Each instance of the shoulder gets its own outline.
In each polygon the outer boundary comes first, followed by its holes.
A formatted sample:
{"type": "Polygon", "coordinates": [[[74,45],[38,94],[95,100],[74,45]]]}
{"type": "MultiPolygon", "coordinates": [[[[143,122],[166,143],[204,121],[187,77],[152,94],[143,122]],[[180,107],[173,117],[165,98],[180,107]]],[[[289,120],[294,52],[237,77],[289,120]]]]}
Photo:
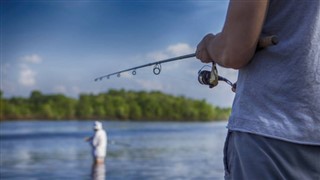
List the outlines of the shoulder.
{"type": "Polygon", "coordinates": [[[106,131],[104,130],[100,130],[96,133],[101,136],[106,136],[106,131]]]}

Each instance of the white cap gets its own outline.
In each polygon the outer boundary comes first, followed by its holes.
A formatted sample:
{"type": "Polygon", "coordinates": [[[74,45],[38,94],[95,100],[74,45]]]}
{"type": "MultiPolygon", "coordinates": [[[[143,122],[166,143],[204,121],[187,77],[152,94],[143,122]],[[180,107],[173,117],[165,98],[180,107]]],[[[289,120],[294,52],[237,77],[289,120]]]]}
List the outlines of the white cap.
{"type": "Polygon", "coordinates": [[[102,123],[98,121],[95,121],[94,123],[94,127],[92,127],[96,130],[100,130],[103,129],[102,123]]]}

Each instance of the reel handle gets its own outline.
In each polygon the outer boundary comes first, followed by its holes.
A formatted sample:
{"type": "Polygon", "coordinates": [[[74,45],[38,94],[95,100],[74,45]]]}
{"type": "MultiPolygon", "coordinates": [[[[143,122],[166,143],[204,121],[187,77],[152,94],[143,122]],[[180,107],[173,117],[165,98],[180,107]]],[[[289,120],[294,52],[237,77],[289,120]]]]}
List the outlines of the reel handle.
{"type": "Polygon", "coordinates": [[[257,50],[259,50],[265,48],[269,46],[278,44],[279,40],[277,36],[275,35],[270,35],[272,36],[268,36],[259,38],[257,46],[257,50]]]}

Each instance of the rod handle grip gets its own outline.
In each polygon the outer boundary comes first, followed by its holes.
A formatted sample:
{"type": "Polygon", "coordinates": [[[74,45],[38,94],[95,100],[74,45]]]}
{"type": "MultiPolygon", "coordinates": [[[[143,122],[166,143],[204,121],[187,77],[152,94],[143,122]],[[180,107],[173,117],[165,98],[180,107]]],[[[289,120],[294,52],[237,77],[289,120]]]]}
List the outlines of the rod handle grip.
{"type": "Polygon", "coordinates": [[[259,38],[257,46],[258,51],[260,49],[261,49],[265,48],[269,46],[278,44],[279,40],[277,36],[275,35],[270,35],[272,36],[268,36],[259,38]]]}

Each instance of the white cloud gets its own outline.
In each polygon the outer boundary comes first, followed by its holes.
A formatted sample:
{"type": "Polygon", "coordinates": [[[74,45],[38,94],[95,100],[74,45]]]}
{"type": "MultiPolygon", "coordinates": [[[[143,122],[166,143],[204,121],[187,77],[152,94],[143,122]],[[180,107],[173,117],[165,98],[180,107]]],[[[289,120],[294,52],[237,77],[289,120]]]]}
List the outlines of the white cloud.
{"type": "Polygon", "coordinates": [[[22,57],[21,58],[22,63],[17,64],[20,66],[20,67],[18,79],[19,84],[23,86],[31,87],[35,85],[36,84],[36,80],[37,72],[32,69],[29,65],[34,64],[38,64],[42,62],[42,58],[37,54],[32,54],[30,55],[26,55],[22,57]]]}
{"type": "Polygon", "coordinates": [[[157,52],[153,52],[149,53],[146,55],[148,59],[152,59],[158,61],[165,59],[168,59],[169,58],[168,54],[164,53],[166,52],[160,51],[155,51],[157,52]]]}
{"type": "Polygon", "coordinates": [[[168,52],[168,53],[174,56],[179,56],[192,53],[194,52],[194,49],[189,46],[188,44],[184,43],[177,43],[179,44],[171,45],[165,50],[168,52]]]}
{"type": "Polygon", "coordinates": [[[38,64],[42,62],[42,58],[37,54],[33,54],[31,55],[26,55],[21,58],[22,61],[27,63],[38,64]]]}
{"type": "Polygon", "coordinates": [[[81,89],[77,86],[71,86],[59,84],[54,86],[53,85],[52,92],[54,93],[58,93],[59,95],[59,93],[63,94],[67,96],[76,97],[81,93],[83,93],[81,89]]]}
{"type": "Polygon", "coordinates": [[[194,52],[193,48],[189,45],[185,43],[178,43],[176,44],[170,45],[166,48],[163,50],[161,50],[149,53],[146,55],[148,59],[162,60],[170,58],[177,56],[180,56],[192,53],[194,52]]]}
{"type": "MultiPolygon", "coordinates": [[[[133,73],[132,75],[133,71],[128,71],[130,72],[125,72],[120,74],[120,76],[121,78],[132,79],[133,73]]],[[[136,73],[137,73],[137,72],[136,71],[136,73]]]]}
{"type": "Polygon", "coordinates": [[[67,92],[67,88],[65,86],[61,85],[58,85],[53,88],[53,89],[55,93],[61,93],[65,94],[67,92]]]}
{"type": "Polygon", "coordinates": [[[73,86],[72,85],[71,90],[74,95],[77,95],[81,93],[81,89],[77,86],[73,86]]]}
{"type": "Polygon", "coordinates": [[[26,65],[21,65],[20,69],[19,78],[19,83],[24,86],[34,86],[36,83],[36,78],[35,80],[36,74],[36,72],[35,72],[26,65]]]}

